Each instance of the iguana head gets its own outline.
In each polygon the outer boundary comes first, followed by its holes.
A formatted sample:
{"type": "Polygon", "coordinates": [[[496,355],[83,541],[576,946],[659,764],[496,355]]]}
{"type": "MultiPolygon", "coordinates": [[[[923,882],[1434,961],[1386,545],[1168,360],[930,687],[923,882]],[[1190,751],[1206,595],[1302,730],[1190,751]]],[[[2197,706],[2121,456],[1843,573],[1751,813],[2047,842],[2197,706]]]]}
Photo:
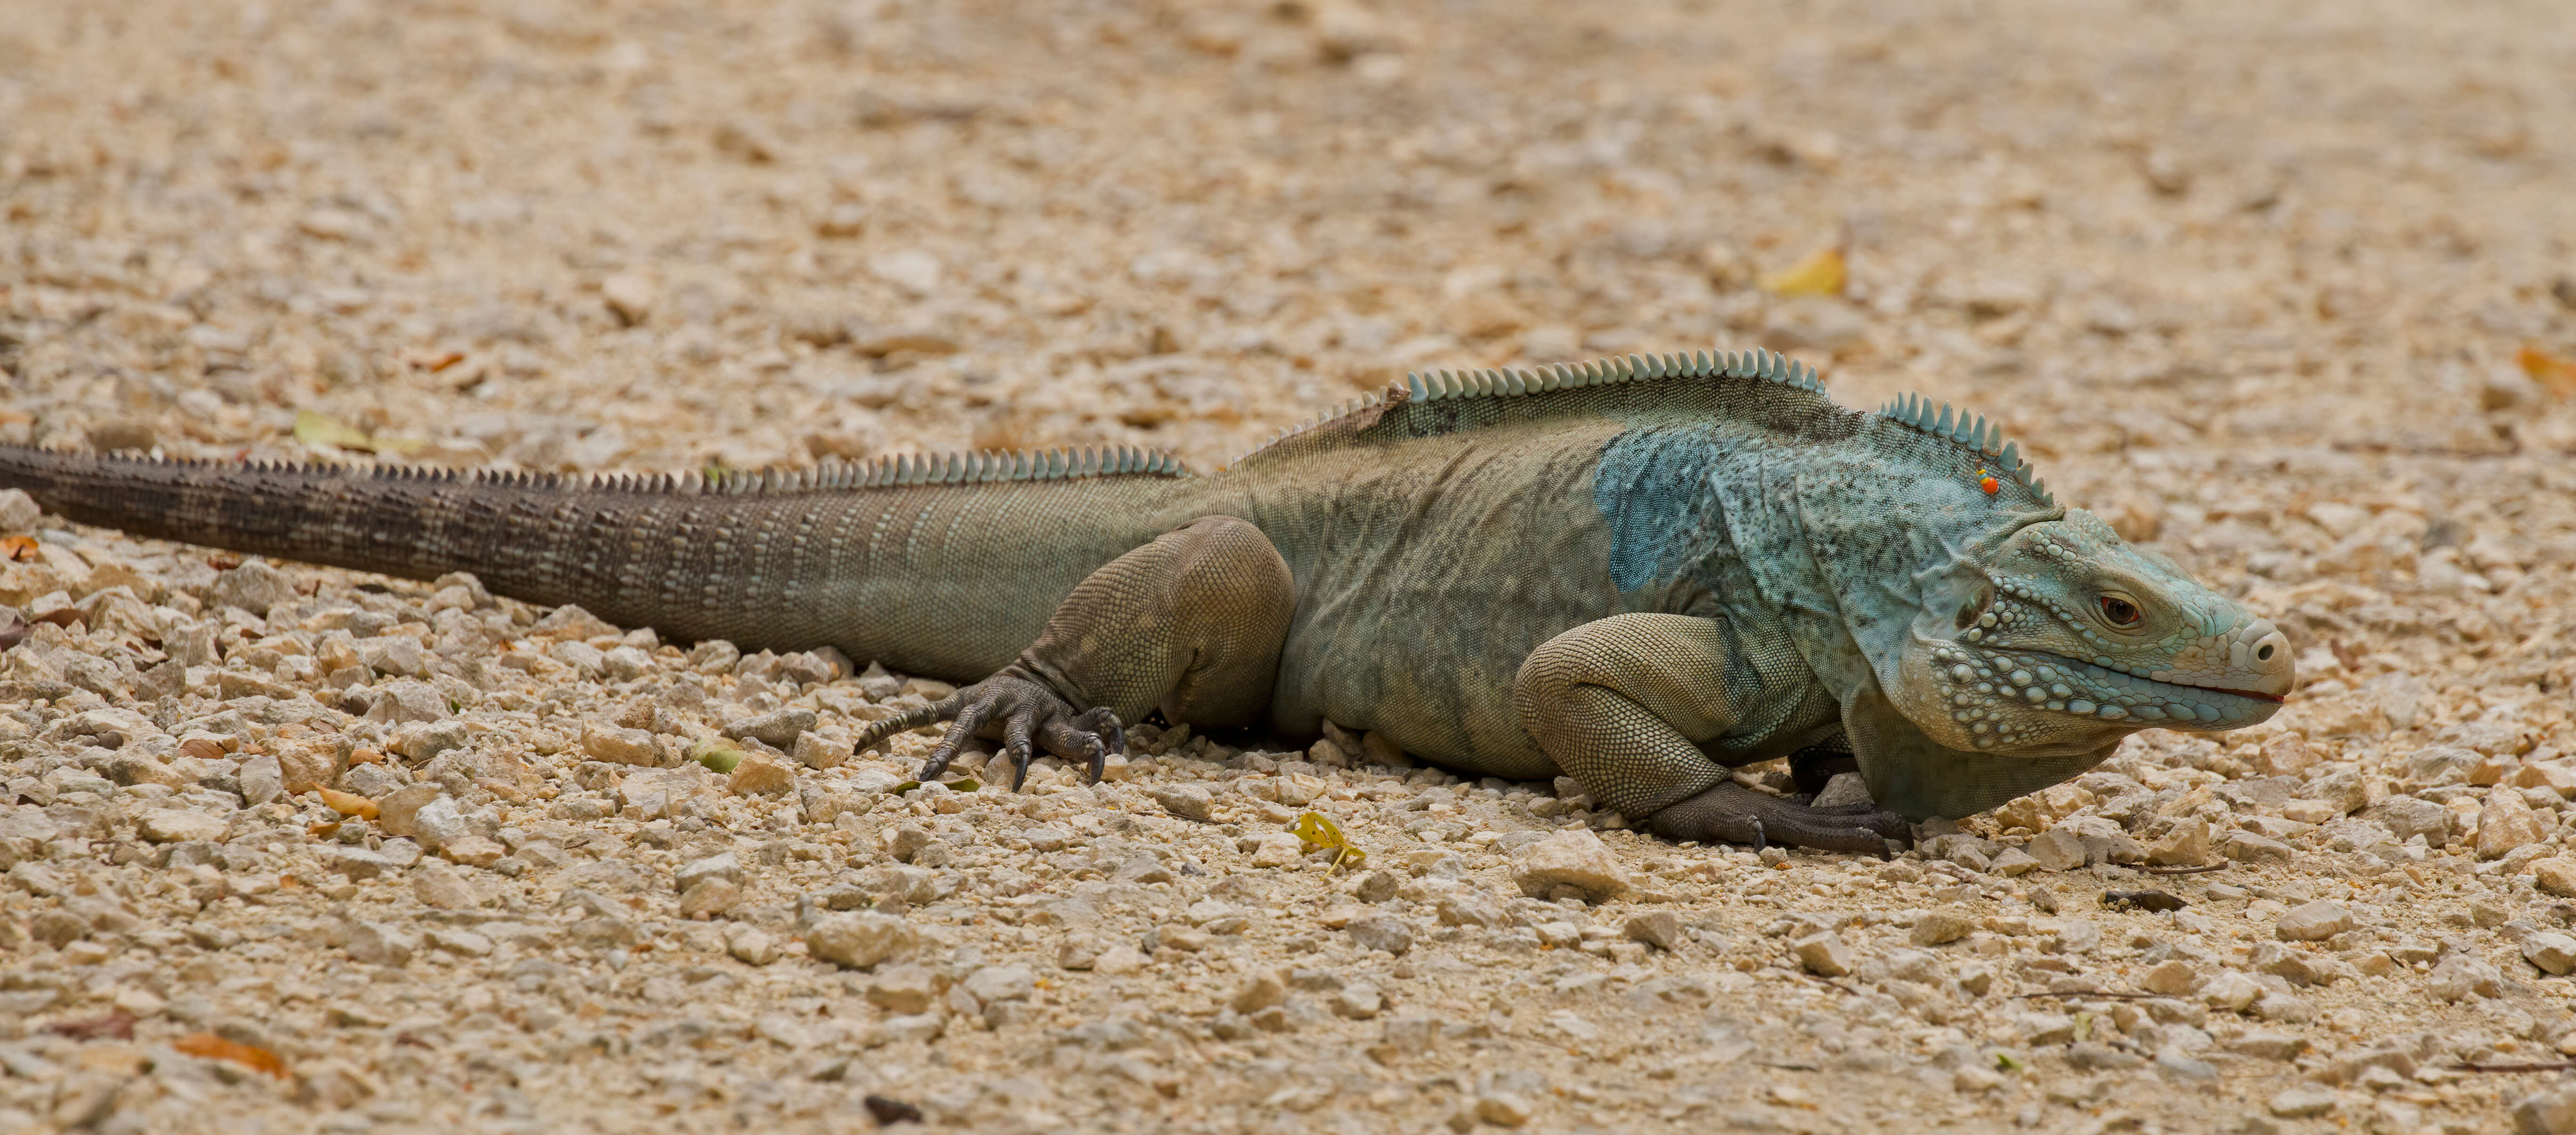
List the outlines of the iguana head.
{"type": "MultiPolygon", "coordinates": [[[[1763,561],[1813,564],[1812,575],[1776,570],[1768,577],[1789,605],[1830,610],[1834,634],[1819,630],[1806,641],[1809,662],[1841,698],[1843,730],[1877,803],[1912,818],[1969,815],[2078,774],[2109,755],[2122,737],[2148,726],[2213,732],[2260,723],[2277,711],[2295,678],[2290,643],[2271,623],[2200,582],[2168,558],[2127,543],[2095,515],[2061,506],[1989,422],[1906,398],[1874,414],[1846,418],[1854,434],[1802,461],[1787,495],[1803,553],[1770,552],[1763,561]],[[1802,577],[1821,585],[1799,600],[1802,577]]],[[[1740,543],[1750,527],[1729,515],[1740,543]]]]}
{"type": "Polygon", "coordinates": [[[1924,610],[1901,654],[1890,699],[1927,736],[1949,748],[2036,757],[2098,751],[2136,729],[2227,730],[2261,722],[2276,712],[2294,682],[2288,639],[2268,621],[2198,582],[2166,557],[2128,544],[2093,514],[2078,509],[2018,528],[1983,554],[1954,610],[1924,610]]]}

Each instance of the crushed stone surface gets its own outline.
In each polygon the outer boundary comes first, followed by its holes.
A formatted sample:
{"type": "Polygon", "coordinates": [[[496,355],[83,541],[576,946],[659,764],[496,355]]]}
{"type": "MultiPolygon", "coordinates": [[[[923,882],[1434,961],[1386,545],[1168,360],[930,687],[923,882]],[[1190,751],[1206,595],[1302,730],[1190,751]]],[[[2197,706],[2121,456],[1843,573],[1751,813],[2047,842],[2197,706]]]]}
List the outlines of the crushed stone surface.
{"type": "Polygon", "coordinates": [[[79,529],[0,493],[0,599],[34,628],[0,663],[0,1129],[121,1131],[874,1130],[882,1118],[981,1131],[2576,1131],[2576,1091],[2551,1071],[2467,1071],[2576,1057],[2576,464],[2573,26],[2548,3],[1659,4],[374,2],[0,5],[0,440],[188,455],[562,470],[740,468],[943,448],[1138,442],[1208,466],[1405,371],[1761,343],[1818,363],[1846,405],[1917,391],[1998,417],[2056,489],[2274,617],[2299,648],[2303,688],[2272,722],[2218,737],[2142,732],[2096,772],[1922,837],[1895,861],[1658,843],[1559,785],[1462,780],[1346,734],[1301,751],[1144,725],[1103,784],[1042,759],[1016,795],[975,756],[949,785],[910,785],[932,733],[851,758],[854,731],[948,688],[829,654],[751,654],[489,596],[468,574],[417,584],[79,529]],[[1850,266],[1842,295],[1783,297],[1761,282],[1828,245],[1850,266]],[[1288,834],[1308,812],[1333,822],[1363,863],[1288,834]]]}

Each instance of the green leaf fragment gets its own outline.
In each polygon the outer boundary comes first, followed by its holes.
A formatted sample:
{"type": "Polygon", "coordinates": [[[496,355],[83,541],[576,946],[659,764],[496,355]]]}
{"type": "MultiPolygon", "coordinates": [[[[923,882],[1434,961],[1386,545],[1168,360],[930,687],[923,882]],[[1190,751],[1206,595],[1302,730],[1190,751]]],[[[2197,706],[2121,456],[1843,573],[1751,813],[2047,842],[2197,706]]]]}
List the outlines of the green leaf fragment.
{"type": "Polygon", "coordinates": [[[746,756],[741,750],[710,741],[702,741],[692,747],[690,757],[702,766],[719,773],[731,773],[746,756]]]}

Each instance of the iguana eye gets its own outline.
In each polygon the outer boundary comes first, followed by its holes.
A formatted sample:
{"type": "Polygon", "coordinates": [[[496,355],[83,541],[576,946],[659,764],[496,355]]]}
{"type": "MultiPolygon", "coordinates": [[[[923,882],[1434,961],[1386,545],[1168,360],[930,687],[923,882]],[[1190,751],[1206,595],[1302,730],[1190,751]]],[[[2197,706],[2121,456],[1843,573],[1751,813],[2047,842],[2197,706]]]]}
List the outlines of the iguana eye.
{"type": "Polygon", "coordinates": [[[2105,618],[2115,626],[2130,627],[2142,622],[2142,613],[2135,604],[2124,598],[2111,595],[2102,595],[2098,601],[2100,610],[2105,618]]]}

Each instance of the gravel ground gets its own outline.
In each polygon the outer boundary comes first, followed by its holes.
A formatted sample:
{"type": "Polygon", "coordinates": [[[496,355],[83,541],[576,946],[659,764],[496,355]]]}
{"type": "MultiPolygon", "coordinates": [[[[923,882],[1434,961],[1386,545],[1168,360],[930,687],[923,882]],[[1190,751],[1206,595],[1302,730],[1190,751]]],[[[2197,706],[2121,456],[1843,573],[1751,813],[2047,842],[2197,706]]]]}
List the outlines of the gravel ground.
{"type": "Polygon", "coordinates": [[[868,1130],[872,1095],[973,1130],[2576,1131],[2576,1084],[2456,1069],[2576,1055],[2576,726],[2574,307],[2575,26],[2551,3],[1404,4],[342,3],[0,4],[0,439],[173,453],[558,469],[742,467],[964,446],[1142,442],[1207,465],[1404,370],[1760,342],[1817,362],[1848,405],[1913,389],[1999,415],[2058,488],[2273,615],[2297,640],[2304,688],[2272,723],[2212,739],[2144,732],[2098,772],[1924,839],[1896,862],[1668,845],[1619,829],[1565,789],[1386,766],[1362,738],[1289,753],[1152,730],[1099,787],[1044,761],[1026,791],[903,786],[928,738],[843,761],[854,728],[943,688],[826,656],[749,656],[487,596],[470,578],[411,584],[80,530],[0,496],[0,599],[36,623],[0,671],[0,1130],[868,1130]],[[1780,296],[1769,275],[1830,246],[1850,265],[1841,296],[1780,296]],[[1368,860],[1339,869],[1285,831],[1309,810],[1335,821],[1368,860]]]}

